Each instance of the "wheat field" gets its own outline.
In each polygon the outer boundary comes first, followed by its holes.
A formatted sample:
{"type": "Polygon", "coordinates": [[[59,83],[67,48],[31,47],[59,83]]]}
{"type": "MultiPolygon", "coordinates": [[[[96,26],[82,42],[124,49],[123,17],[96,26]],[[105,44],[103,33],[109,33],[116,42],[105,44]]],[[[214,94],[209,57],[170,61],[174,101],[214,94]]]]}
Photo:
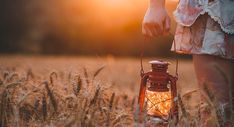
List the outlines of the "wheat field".
{"type": "MultiPolygon", "coordinates": [[[[75,57],[59,56],[61,57],[47,56],[32,56],[10,55],[1,55],[0,59],[0,123],[1,127],[53,127],[130,127],[157,126],[148,122],[138,122],[137,113],[137,99],[140,82],[140,60],[137,58],[117,58],[112,56],[100,57],[75,57]]],[[[177,126],[184,127],[196,127],[201,125],[199,122],[199,94],[191,59],[179,59],[179,81],[177,82],[179,94],[180,120],[177,126]]],[[[175,74],[175,59],[163,59],[172,63],[168,69],[171,74],[175,74]]],[[[161,58],[145,58],[144,63],[145,71],[150,70],[149,60],[159,59],[161,58]]],[[[219,125],[217,117],[208,121],[211,126],[219,125]]],[[[173,121],[169,122],[169,126],[174,126],[173,121]]]]}

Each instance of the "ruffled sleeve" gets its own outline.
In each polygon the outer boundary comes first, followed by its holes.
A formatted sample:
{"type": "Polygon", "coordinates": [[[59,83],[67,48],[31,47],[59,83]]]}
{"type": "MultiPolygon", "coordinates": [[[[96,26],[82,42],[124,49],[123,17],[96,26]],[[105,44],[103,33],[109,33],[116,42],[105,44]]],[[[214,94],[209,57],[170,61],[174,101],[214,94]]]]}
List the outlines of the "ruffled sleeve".
{"type": "Polygon", "coordinates": [[[215,0],[211,2],[208,2],[208,0],[180,0],[179,4],[178,4],[177,8],[174,12],[174,17],[177,23],[184,26],[191,26],[196,20],[199,16],[200,15],[207,13],[211,18],[219,23],[222,29],[225,33],[234,34],[234,0],[215,0]]]}

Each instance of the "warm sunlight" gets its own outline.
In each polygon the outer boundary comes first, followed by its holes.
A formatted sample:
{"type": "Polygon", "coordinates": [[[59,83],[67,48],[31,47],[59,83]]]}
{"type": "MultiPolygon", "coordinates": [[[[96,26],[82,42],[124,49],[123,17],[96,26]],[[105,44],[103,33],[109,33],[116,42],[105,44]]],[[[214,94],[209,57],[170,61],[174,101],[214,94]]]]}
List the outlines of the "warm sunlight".
{"type": "MultiPolygon", "coordinates": [[[[125,52],[136,52],[132,47],[131,43],[140,42],[141,32],[141,25],[143,18],[148,6],[149,0],[65,0],[52,0],[44,2],[36,1],[29,2],[27,7],[20,3],[19,8],[15,10],[19,10],[22,8],[26,8],[25,10],[21,11],[22,15],[26,15],[27,19],[19,17],[19,19],[15,19],[18,23],[22,23],[22,31],[26,30],[28,26],[30,31],[22,34],[26,34],[23,41],[27,44],[23,44],[23,49],[28,50],[32,50],[35,52],[39,52],[42,50],[48,50],[48,52],[88,52],[91,50],[83,50],[85,46],[91,48],[98,50],[102,48],[106,49],[98,52],[103,52],[107,50],[112,53],[113,51],[117,54],[125,52]],[[63,50],[58,50],[52,49],[48,45],[48,49],[43,47],[44,44],[40,43],[36,41],[47,41],[51,43],[60,43],[60,45],[63,50]],[[31,40],[35,40],[35,46],[26,46],[29,45],[25,42],[30,42],[31,40]],[[28,21],[28,25],[29,26],[24,25],[24,21],[28,21]],[[123,44],[129,44],[129,46],[125,46],[122,48],[123,44]],[[28,14],[24,14],[26,11],[28,14]],[[65,51],[66,48],[69,51],[65,51]],[[28,6],[31,8],[27,8],[28,6]],[[33,25],[29,25],[31,23],[33,25]]],[[[166,7],[171,18],[172,18],[172,12],[175,8],[176,4],[176,0],[167,0],[166,7]]],[[[172,21],[172,29],[176,28],[175,27],[175,22],[172,21]]],[[[16,13],[12,13],[12,16],[13,16],[16,13]]],[[[13,11],[9,9],[8,12],[13,11]]],[[[12,37],[10,36],[3,36],[6,37],[12,37]]]]}
{"type": "Polygon", "coordinates": [[[199,3],[194,0],[1,0],[0,17],[1,21],[0,26],[0,127],[134,127],[142,126],[149,127],[215,127],[219,126],[226,127],[232,126],[234,115],[231,111],[233,106],[231,102],[233,98],[230,94],[234,93],[231,88],[234,83],[233,65],[234,55],[234,9],[231,4],[233,0],[220,0],[224,2],[211,2],[207,5],[207,0],[199,0],[199,3]],[[218,17],[213,20],[213,16],[218,17]],[[214,12],[210,15],[209,11],[214,12]]]}

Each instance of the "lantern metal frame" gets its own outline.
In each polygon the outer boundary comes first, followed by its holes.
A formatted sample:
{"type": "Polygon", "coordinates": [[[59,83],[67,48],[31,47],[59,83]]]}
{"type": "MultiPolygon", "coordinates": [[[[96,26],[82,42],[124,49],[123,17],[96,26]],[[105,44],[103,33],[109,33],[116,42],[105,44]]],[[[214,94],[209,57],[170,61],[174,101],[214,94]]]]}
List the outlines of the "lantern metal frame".
{"type": "MultiPolygon", "coordinates": [[[[141,81],[139,95],[138,102],[140,110],[140,112],[141,114],[144,110],[145,106],[145,98],[149,99],[146,96],[146,90],[153,91],[164,92],[169,90],[167,85],[170,84],[171,100],[171,106],[170,110],[169,115],[170,118],[174,118],[177,122],[178,120],[178,112],[177,95],[177,90],[176,83],[178,79],[177,75],[175,76],[170,75],[167,70],[169,64],[170,63],[159,60],[155,60],[157,61],[152,61],[150,62],[152,69],[151,71],[144,73],[143,71],[141,74],[141,81]],[[147,82],[149,85],[148,89],[147,87],[147,82]]],[[[160,117],[158,118],[165,120],[163,121],[168,121],[160,117]]],[[[157,105],[152,102],[150,102],[154,105],[157,105]]],[[[154,107],[149,107],[152,108],[154,107]]]]}

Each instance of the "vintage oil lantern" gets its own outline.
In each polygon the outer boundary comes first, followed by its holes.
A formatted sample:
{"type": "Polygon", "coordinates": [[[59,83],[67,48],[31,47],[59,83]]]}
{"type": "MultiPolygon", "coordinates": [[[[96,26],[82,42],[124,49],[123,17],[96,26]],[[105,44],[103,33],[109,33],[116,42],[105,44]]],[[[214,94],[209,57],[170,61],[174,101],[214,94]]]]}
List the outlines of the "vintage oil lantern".
{"type": "Polygon", "coordinates": [[[176,118],[177,121],[178,119],[178,115],[177,94],[176,82],[178,76],[173,76],[168,73],[168,67],[169,63],[159,60],[155,60],[157,61],[150,61],[149,63],[151,64],[152,70],[146,73],[142,72],[141,75],[141,81],[139,94],[138,103],[139,104],[140,112],[142,112],[146,110],[148,116],[157,118],[163,121],[163,122],[167,122],[169,118],[176,118]]]}

